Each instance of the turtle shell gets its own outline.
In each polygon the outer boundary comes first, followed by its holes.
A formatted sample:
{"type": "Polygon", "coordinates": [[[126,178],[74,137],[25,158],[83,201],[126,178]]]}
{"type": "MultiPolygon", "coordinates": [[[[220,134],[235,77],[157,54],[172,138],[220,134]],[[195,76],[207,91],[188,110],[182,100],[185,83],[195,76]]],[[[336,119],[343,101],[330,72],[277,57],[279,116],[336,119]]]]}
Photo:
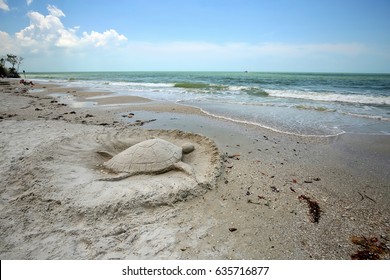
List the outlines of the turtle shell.
{"type": "Polygon", "coordinates": [[[116,172],[124,172],[141,174],[144,173],[157,173],[166,171],[173,168],[175,163],[179,162],[182,157],[182,148],[162,139],[151,139],[139,143],[130,147],[116,155],[105,163],[104,166],[116,172]]]}

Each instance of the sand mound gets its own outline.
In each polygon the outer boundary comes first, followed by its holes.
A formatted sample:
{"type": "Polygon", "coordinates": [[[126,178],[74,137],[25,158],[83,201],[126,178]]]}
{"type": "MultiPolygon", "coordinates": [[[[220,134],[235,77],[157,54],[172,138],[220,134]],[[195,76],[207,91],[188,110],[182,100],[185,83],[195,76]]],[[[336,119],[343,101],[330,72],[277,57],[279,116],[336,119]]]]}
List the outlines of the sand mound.
{"type": "Polygon", "coordinates": [[[21,160],[13,167],[14,171],[9,174],[8,181],[13,183],[6,189],[11,199],[18,199],[24,192],[33,176],[34,181],[45,182],[44,186],[34,192],[37,193],[42,192],[46,198],[59,201],[70,200],[80,207],[107,207],[118,203],[122,203],[132,207],[137,206],[154,206],[174,203],[192,196],[197,196],[204,193],[208,189],[213,188],[220,169],[220,159],[218,149],[212,141],[205,137],[195,134],[178,131],[147,131],[131,129],[123,129],[100,133],[85,133],[63,139],[42,146],[36,152],[21,160]],[[154,175],[143,175],[133,176],[125,180],[105,182],[97,180],[106,176],[106,170],[100,168],[107,159],[101,151],[105,151],[115,155],[133,145],[154,137],[167,140],[179,146],[190,141],[195,147],[195,152],[183,156],[183,161],[193,167],[196,171],[199,182],[187,174],[174,170],[166,173],[154,175]],[[51,189],[46,189],[49,184],[51,189]]]}
{"type": "MultiPolygon", "coordinates": [[[[160,226],[156,222],[159,218],[172,215],[174,211],[158,210],[179,201],[183,201],[202,194],[215,186],[221,169],[220,155],[217,146],[208,138],[195,134],[175,131],[105,128],[66,124],[62,129],[56,128],[58,124],[47,122],[43,125],[30,129],[28,134],[22,129],[14,129],[14,136],[26,135],[24,142],[28,143],[29,134],[39,134],[41,142],[19,155],[14,151],[11,161],[2,163],[8,171],[3,177],[0,191],[2,212],[0,216],[3,230],[1,258],[97,258],[107,254],[113,245],[105,240],[104,244],[106,248],[101,254],[95,250],[87,250],[88,245],[127,232],[127,236],[134,239],[135,233],[131,234],[127,230],[152,223],[156,223],[154,230],[160,226]],[[195,146],[195,150],[189,154],[183,155],[182,161],[192,167],[197,174],[197,179],[177,170],[155,175],[136,175],[120,181],[100,181],[99,179],[108,175],[100,168],[107,159],[102,151],[112,154],[116,154],[137,143],[155,137],[169,141],[178,146],[190,142],[195,146]],[[48,132],[52,135],[57,132],[55,137],[45,137],[48,132]],[[78,235],[77,241],[72,240],[78,235]],[[22,244],[29,244],[23,248],[22,244]]],[[[14,122],[15,125],[29,127],[32,122],[14,122]]],[[[8,126],[8,131],[12,131],[12,126],[8,126]]],[[[21,143],[14,143],[20,148],[21,143]]],[[[120,257],[129,258],[128,254],[120,257]]]]}

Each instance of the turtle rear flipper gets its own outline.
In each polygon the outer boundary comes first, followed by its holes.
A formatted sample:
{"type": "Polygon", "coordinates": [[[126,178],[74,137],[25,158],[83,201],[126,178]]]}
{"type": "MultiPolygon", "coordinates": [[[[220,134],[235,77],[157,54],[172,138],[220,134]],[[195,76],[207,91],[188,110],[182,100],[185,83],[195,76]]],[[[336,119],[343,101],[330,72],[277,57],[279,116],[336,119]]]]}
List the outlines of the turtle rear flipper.
{"type": "Polygon", "coordinates": [[[129,173],[119,173],[114,176],[110,177],[104,177],[97,180],[101,181],[119,181],[127,178],[131,176],[131,174],[129,173]]]}
{"type": "Polygon", "coordinates": [[[114,155],[113,155],[110,153],[106,151],[97,151],[96,153],[100,156],[105,160],[107,160],[111,159],[114,155]]]}

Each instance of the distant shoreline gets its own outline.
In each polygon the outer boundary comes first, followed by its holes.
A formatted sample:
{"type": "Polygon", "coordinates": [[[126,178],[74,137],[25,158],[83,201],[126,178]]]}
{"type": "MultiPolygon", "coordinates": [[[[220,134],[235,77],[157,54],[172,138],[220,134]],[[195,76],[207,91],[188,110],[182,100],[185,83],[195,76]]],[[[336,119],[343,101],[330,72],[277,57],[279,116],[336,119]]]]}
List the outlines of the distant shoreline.
{"type": "Polygon", "coordinates": [[[113,70],[105,71],[107,70],[91,71],[85,71],[79,70],[81,71],[34,71],[26,72],[27,76],[31,75],[40,74],[54,74],[58,73],[62,74],[73,73],[102,73],[106,72],[113,73],[150,73],[154,72],[169,73],[248,73],[277,74],[314,74],[337,75],[390,75],[390,72],[311,72],[301,71],[303,72],[297,71],[254,71],[236,70],[228,71],[230,70],[222,71],[217,70],[211,71],[205,71],[201,70],[197,71],[185,70],[113,70]]]}

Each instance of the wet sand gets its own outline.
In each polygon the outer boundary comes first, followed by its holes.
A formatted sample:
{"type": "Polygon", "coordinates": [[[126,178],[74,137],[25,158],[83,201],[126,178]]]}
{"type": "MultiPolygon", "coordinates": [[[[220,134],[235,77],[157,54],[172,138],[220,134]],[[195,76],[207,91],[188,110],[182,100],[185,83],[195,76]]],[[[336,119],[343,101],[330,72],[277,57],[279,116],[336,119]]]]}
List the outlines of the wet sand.
{"type": "Polygon", "coordinates": [[[11,80],[9,85],[2,83],[0,98],[0,139],[2,156],[0,164],[1,223],[0,254],[1,259],[348,259],[362,257],[389,259],[390,235],[390,179],[387,171],[390,166],[390,142],[388,136],[343,135],[331,138],[302,137],[278,133],[258,127],[211,118],[195,108],[153,101],[140,97],[103,97],[113,93],[101,92],[90,92],[85,89],[60,88],[55,85],[37,85],[26,94],[16,82],[11,80]],[[79,156],[103,139],[116,145],[125,141],[121,134],[136,138],[157,135],[177,139],[184,137],[181,131],[199,134],[211,140],[218,148],[221,164],[219,173],[212,187],[169,203],[154,205],[127,203],[133,199],[118,199],[111,183],[103,185],[104,195],[91,197],[81,192],[77,201],[65,190],[77,187],[94,186],[95,175],[93,164],[79,156]],[[123,102],[127,104],[119,106],[112,105],[123,102]]]}

